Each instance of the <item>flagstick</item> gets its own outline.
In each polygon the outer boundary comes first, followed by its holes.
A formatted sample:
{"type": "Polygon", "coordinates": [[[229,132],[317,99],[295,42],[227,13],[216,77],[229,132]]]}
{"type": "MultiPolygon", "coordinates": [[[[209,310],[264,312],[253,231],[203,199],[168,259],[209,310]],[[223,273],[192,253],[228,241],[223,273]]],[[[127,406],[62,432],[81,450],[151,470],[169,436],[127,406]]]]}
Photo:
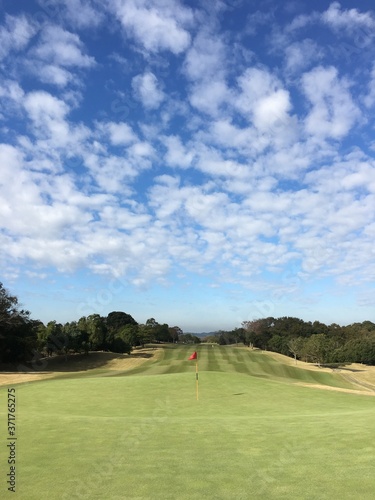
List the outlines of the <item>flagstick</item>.
{"type": "Polygon", "coordinates": [[[198,360],[196,360],[196,399],[198,402],[199,398],[199,390],[198,373],[198,360]]]}

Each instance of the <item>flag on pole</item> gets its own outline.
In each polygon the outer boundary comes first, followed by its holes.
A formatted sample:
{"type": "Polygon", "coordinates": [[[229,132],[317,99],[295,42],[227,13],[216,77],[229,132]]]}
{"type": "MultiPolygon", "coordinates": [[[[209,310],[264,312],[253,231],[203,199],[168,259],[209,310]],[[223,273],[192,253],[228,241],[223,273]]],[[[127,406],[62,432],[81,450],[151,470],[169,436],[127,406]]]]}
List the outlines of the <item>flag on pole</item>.
{"type": "Polygon", "coordinates": [[[198,401],[199,397],[199,393],[198,376],[198,360],[197,353],[195,350],[194,353],[187,359],[190,360],[195,360],[196,362],[196,398],[198,401]]]}

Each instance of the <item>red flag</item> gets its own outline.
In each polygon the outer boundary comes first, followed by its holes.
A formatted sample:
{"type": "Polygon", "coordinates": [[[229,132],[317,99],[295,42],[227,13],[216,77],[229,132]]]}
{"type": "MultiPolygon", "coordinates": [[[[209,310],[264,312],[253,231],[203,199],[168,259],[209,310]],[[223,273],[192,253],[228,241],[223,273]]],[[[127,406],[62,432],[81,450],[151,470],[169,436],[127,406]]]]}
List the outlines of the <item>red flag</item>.
{"type": "Polygon", "coordinates": [[[195,351],[188,359],[188,360],[192,360],[197,359],[197,352],[195,351]]]}

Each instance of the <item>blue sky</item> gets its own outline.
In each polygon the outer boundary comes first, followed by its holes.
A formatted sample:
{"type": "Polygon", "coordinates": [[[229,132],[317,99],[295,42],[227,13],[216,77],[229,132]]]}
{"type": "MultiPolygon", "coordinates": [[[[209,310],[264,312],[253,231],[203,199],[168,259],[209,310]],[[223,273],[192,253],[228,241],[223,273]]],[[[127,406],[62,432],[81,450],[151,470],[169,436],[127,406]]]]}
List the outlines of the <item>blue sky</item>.
{"type": "Polygon", "coordinates": [[[95,312],[105,315],[114,310],[126,311],[140,323],[151,317],[187,331],[208,331],[239,327],[242,321],[269,316],[296,316],[306,320],[344,324],[375,319],[375,164],[374,160],[375,56],[375,14],[371,2],[285,1],[68,0],[2,1],[0,24],[0,248],[1,282],[16,295],[36,320],[67,322],[95,312]]]}

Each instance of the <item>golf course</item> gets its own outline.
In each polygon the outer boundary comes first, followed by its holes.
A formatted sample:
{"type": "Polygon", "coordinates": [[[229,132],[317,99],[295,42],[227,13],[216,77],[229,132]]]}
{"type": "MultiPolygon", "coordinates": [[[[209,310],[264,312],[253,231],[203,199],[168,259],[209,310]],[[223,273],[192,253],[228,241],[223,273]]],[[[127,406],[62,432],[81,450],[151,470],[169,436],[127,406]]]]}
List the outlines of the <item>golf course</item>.
{"type": "Polygon", "coordinates": [[[358,499],[373,499],[375,488],[375,393],[370,384],[355,383],[355,373],[319,368],[310,369],[285,357],[237,346],[185,345],[166,345],[140,350],[129,356],[106,353],[95,353],[58,360],[50,359],[38,373],[8,374],[1,379],[1,400],[0,427],[3,440],[1,453],[2,473],[1,497],[28,500],[91,499],[104,500],[146,500],[307,499],[311,500],[358,499]],[[14,387],[16,398],[16,493],[7,491],[7,390],[14,387]],[[196,392],[196,362],[187,360],[194,350],[198,353],[199,399],[196,392]]]}

